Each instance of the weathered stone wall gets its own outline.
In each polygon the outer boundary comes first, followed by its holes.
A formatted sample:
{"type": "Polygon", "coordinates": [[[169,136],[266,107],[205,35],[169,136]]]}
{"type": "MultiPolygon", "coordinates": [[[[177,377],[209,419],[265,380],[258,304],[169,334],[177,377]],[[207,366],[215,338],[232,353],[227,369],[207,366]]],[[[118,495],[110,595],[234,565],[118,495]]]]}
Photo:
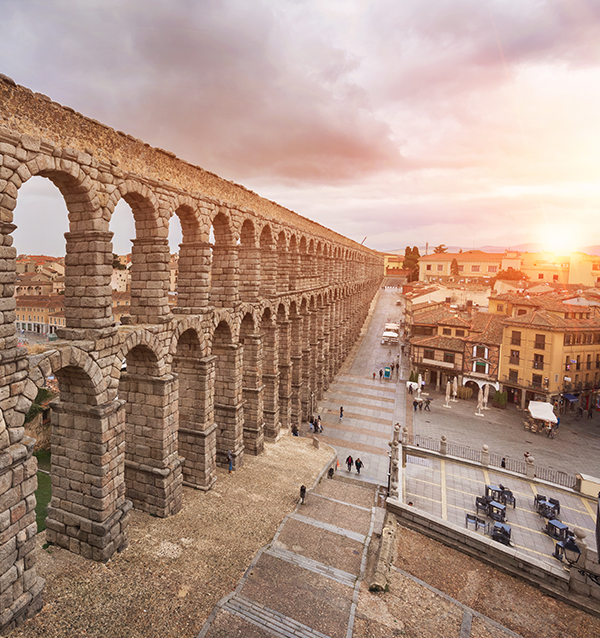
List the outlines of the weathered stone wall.
{"type": "Polygon", "coordinates": [[[47,376],[56,375],[61,395],[52,405],[52,499],[48,510],[47,540],[94,560],[104,560],[127,546],[128,513],[132,505],[158,516],[171,516],[182,507],[182,485],[207,490],[216,482],[216,464],[227,467],[229,451],[235,468],[242,466],[245,454],[261,454],[265,438],[275,440],[307,416],[339,368],[357,336],[383,274],[382,256],[223,179],[67,109],[0,76],[0,630],[9,628],[40,608],[43,582],[35,573],[35,459],[31,455],[33,441],[24,436],[23,418],[47,376]],[[66,325],[52,349],[31,359],[16,345],[15,312],[16,249],[12,246],[13,213],[21,186],[34,176],[51,180],[62,193],[69,222],[66,247],[65,304],[66,325]],[[110,279],[112,272],[111,216],[121,198],[131,205],[137,228],[132,250],[132,312],[119,327],[112,324],[110,279]],[[180,250],[177,307],[169,308],[168,229],[174,214],[180,218],[183,234],[180,250]]]}

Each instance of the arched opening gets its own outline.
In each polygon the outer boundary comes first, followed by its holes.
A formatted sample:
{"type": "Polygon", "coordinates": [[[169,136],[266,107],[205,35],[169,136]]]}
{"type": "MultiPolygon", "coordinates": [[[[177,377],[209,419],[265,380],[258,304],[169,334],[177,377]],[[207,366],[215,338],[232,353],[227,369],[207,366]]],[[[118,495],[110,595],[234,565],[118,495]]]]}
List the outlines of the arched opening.
{"type": "Polygon", "coordinates": [[[260,251],[257,245],[256,228],[252,220],[246,219],[242,226],[240,237],[239,268],[240,268],[240,284],[239,288],[241,301],[246,301],[253,302],[257,300],[260,286],[260,251]]]}
{"type": "Polygon", "coordinates": [[[290,276],[289,272],[290,260],[290,255],[287,249],[287,243],[285,234],[282,230],[277,237],[276,268],[276,290],[278,294],[280,294],[288,292],[290,287],[290,276]]]}
{"type": "Polygon", "coordinates": [[[261,258],[260,273],[260,295],[267,298],[271,298],[276,294],[277,259],[274,240],[270,226],[266,225],[263,229],[260,236],[260,254],[261,258]]]}

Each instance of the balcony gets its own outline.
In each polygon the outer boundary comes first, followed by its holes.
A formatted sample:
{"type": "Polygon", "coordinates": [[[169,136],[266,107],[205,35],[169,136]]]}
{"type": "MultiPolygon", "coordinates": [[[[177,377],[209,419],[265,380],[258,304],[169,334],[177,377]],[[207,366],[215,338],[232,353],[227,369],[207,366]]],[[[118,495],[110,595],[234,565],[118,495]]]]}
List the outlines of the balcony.
{"type": "Polygon", "coordinates": [[[533,361],[532,368],[538,370],[543,370],[544,368],[544,362],[542,361],[533,361]]]}
{"type": "Polygon", "coordinates": [[[545,349],[545,342],[535,342],[534,345],[534,349],[543,350],[545,349]]]}
{"type": "Polygon", "coordinates": [[[514,357],[509,357],[509,364],[511,365],[515,365],[519,366],[520,364],[520,358],[514,357]]]}

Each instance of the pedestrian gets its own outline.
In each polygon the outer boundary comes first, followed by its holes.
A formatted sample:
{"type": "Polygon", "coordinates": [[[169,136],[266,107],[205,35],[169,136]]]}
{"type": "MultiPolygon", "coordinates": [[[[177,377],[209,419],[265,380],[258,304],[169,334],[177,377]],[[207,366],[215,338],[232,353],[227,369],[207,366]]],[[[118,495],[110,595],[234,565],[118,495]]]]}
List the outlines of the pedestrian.
{"type": "Polygon", "coordinates": [[[306,488],[303,484],[300,489],[300,495],[301,503],[304,504],[305,502],[306,492],[306,488]]]}
{"type": "Polygon", "coordinates": [[[383,371],[381,368],[379,371],[379,376],[380,380],[382,379],[383,375],[383,371]]]}
{"type": "Polygon", "coordinates": [[[399,363],[397,363],[395,365],[396,371],[398,374],[399,368],[399,363]]]}
{"type": "Polygon", "coordinates": [[[298,437],[299,435],[299,431],[297,425],[294,424],[292,427],[292,435],[298,437]]]}
{"type": "Polygon", "coordinates": [[[423,407],[423,402],[422,400],[418,402],[419,411],[421,411],[422,413],[423,407]]]}
{"type": "Polygon", "coordinates": [[[334,468],[332,467],[330,467],[328,471],[328,477],[329,479],[333,479],[334,473],[334,468]]]}
{"type": "Polygon", "coordinates": [[[414,399],[413,404],[414,411],[416,412],[418,407],[418,403],[417,399],[414,399]]]}
{"type": "Polygon", "coordinates": [[[425,400],[425,404],[424,408],[426,411],[430,411],[430,406],[431,400],[432,399],[428,398],[425,400]]]}
{"type": "Polygon", "coordinates": [[[358,475],[359,474],[360,476],[360,471],[364,465],[360,458],[357,458],[355,462],[355,467],[358,475]]]}
{"type": "Polygon", "coordinates": [[[343,406],[341,406],[340,409],[339,418],[342,419],[343,417],[343,406]]]}
{"type": "Polygon", "coordinates": [[[233,471],[233,455],[231,450],[230,449],[227,453],[227,457],[229,465],[229,473],[232,473],[233,471]]]}
{"type": "Polygon", "coordinates": [[[376,378],[376,373],[374,370],[373,375],[373,380],[377,379],[376,378]]]}
{"type": "Polygon", "coordinates": [[[556,429],[558,429],[560,424],[560,417],[557,417],[556,429]]]}
{"type": "Polygon", "coordinates": [[[593,418],[593,411],[591,407],[588,410],[588,417],[589,419],[593,418]]]}
{"type": "Polygon", "coordinates": [[[501,461],[501,468],[506,468],[506,459],[504,456],[501,461]]]}
{"type": "Polygon", "coordinates": [[[317,419],[317,424],[318,430],[321,434],[323,432],[323,428],[320,415],[319,415],[317,419]]]}
{"type": "Polygon", "coordinates": [[[408,391],[411,396],[413,393],[413,387],[411,382],[409,382],[408,387],[408,391]]]}
{"type": "Polygon", "coordinates": [[[349,455],[346,460],[346,463],[348,468],[348,472],[350,472],[353,465],[354,461],[351,455],[349,455]]]}

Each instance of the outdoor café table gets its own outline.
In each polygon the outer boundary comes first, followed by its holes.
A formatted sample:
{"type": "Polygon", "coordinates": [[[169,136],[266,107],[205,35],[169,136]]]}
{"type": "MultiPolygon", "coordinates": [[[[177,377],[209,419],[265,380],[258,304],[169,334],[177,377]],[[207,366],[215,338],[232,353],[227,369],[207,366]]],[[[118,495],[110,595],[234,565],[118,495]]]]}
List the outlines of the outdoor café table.
{"type": "Polygon", "coordinates": [[[505,514],[506,506],[500,503],[495,501],[490,501],[488,511],[488,516],[494,520],[500,522],[504,522],[505,518],[505,514]]]}

